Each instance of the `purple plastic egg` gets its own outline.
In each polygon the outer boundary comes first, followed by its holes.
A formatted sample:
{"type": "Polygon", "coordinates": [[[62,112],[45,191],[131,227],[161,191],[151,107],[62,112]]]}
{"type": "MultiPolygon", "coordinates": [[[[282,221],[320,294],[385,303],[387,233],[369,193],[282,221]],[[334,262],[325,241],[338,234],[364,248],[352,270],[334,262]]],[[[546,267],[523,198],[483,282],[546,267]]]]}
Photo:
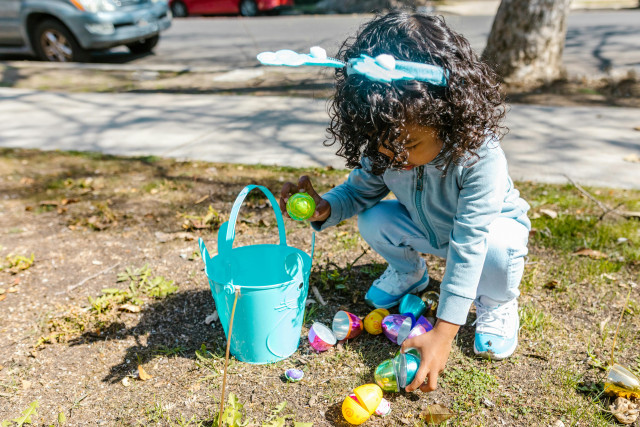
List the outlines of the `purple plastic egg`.
{"type": "Polygon", "coordinates": [[[383,319],[382,324],[382,329],[386,337],[390,340],[395,344],[397,344],[398,332],[403,323],[408,317],[400,314],[390,314],[383,319]]]}
{"type": "Polygon", "coordinates": [[[301,370],[297,369],[289,369],[285,371],[285,375],[286,379],[290,382],[295,382],[299,381],[303,378],[304,374],[305,373],[301,370]]]}

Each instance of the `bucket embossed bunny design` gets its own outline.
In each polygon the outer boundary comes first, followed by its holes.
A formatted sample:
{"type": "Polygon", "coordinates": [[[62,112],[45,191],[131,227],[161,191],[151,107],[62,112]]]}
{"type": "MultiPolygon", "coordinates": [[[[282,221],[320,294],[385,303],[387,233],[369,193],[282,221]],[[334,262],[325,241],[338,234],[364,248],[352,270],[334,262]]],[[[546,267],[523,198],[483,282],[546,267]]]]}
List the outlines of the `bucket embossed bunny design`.
{"type": "Polygon", "coordinates": [[[230,340],[230,351],[237,359],[247,363],[260,364],[272,363],[287,358],[297,350],[299,344],[312,263],[315,232],[312,236],[311,255],[287,244],[284,222],[277,200],[265,186],[248,185],[238,195],[233,205],[229,219],[218,230],[218,254],[211,258],[202,238],[198,243],[205,266],[205,270],[224,332],[229,340],[228,330],[235,294],[239,292],[230,340]],[[266,195],[276,216],[280,243],[251,245],[233,248],[238,213],[248,193],[254,189],[259,189],[266,195]]]}

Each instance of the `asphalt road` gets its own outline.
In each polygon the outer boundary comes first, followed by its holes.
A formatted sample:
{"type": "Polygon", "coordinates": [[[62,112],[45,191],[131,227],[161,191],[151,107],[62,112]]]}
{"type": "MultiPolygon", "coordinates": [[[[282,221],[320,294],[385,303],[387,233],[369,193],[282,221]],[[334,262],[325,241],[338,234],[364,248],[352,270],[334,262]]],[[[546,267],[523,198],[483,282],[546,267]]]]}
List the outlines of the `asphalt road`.
{"type": "MultiPolygon", "coordinates": [[[[235,17],[195,17],[174,19],[172,27],[162,35],[161,40],[153,55],[139,56],[129,54],[127,48],[121,47],[106,53],[94,54],[94,62],[102,63],[138,65],[175,65],[191,67],[204,67],[225,70],[257,66],[255,55],[261,51],[287,48],[306,52],[310,46],[321,45],[331,54],[336,52],[341,42],[356,31],[372,15],[298,15],[249,18],[235,17]]],[[[573,11],[569,16],[566,44],[563,59],[570,75],[605,75],[611,72],[619,75],[633,69],[640,74],[640,9],[612,11],[573,11]]],[[[476,51],[481,52],[485,45],[493,20],[493,16],[468,16],[446,15],[445,19],[453,28],[466,36],[476,51]]],[[[0,56],[0,60],[19,59],[15,57],[0,56]]]]}
{"type": "MultiPolygon", "coordinates": [[[[236,17],[214,17],[174,19],[172,28],[164,33],[154,55],[143,57],[132,57],[124,48],[96,58],[98,62],[141,64],[177,64],[195,67],[219,67],[223,69],[243,68],[256,66],[255,55],[261,51],[288,48],[306,52],[310,46],[319,45],[325,48],[330,54],[336,52],[341,42],[356,31],[372,15],[313,15],[248,18],[236,17]]],[[[573,75],[585,75],[604,74],[610,70],[620,73],[632,68],[640,73],[640,10],[622,10],[618,11],[573,11],[569,17],[564,59],[568,72],[573,75]]],[[[484,47],[494,19],[490,16],[458,16],[450,15],[444,17],[452,27],[466,36],[479,53],[484,47]]]]}

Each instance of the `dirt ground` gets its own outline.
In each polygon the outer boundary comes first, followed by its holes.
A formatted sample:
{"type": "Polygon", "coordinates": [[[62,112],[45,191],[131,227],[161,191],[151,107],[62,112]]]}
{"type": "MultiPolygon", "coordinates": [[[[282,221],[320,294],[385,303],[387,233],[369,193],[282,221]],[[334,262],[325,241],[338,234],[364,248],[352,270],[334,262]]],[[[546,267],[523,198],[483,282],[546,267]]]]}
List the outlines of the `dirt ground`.
{"type": "MultiPolygon", "coordinates": [[[[219,405],[224,361],[225,338],[220,322],[204,323],[215,307],[197,250],[197,237],[203,238],[212,254],[216,253],[217,228],[226,217],[237,194],[247,183],[263,184],[277,194],[283,182],[308,173],[322,192],[344,180],[346,170],[271,168],[147,158],[120,158],[106,155],[0,149],[0,408],[0,421],[14,419],[34,401],[39,404],[33,425],[59,425],[62,412],[66,426],[105,425],[212,425],[219,405]]],[[[568,425],[593,426],[613,423],[608,407],[612,400],[601,393],[618,317],[630,289],[631,295],[616,343],[616,360],[632,369],[639,370],[640,318],[640,235],[637,221],[610,214],[599,221],[600,208],[569,186],[518,183],[533,207],[534,231],[520,299],[522,327],[518,352],[502,364],[474,358],[472,349],[474,313],[458,335],[445,373],[435,393],[384,393],[393,408],[389,417],[371,417],[366,426],[423,425],[418,414],[432,404],[442,404],[455,414],[448,425],[568,425]],[[570,240],[589,242],[605,254],[604,259],[574,256],[577,245],[562,249],[570,240]],[[560,212],[566,223],[552,222],[549,209],[560,212]],[[588,234],[576,224],[598,231],[588,234]]],[[[308,305],[298,351],[284,361],[268,365],[249,365],[231,358],[226,387],[243,407],[243,419],[255,425],[346,425],[341,414],[342,399],[356,386],[373,382],[373,371],[380,362],[393,356],[399,348],[384,337],[364,334],[321,354],[313,353],[307,341],[307,330],[314,320],[330,325],[334,314],[342,308],[363,317],[370,311],[362,298],[371,282],[386,266],[358,235],[354,219],[318,234],[311,280],[327,303],[308,305]],[[282,374],[289,368],[303,369],[303,381],[289,384],[282,374]]],[[[235,245],[271,243],[276,241],[275,218],[264,198],[252,194],[242,208],[235,245]]],[[[589,189],[605,203],[629,211],[640,211],[640,191],[589,189]]],[[[308,251],[312,240],[308,225],[286,220],[288,244],[308,251]]],[[[426,255],[433,289],[437,291],[444,269],[444,260],[426,255]]]]}
{"type": "MultiPolygon", "coordinates": [[[[333,78],[331,73],[325,70],[258,67],[222,73],[204,72],[123,71],[74,68],[57,68],[48,64],[28,62],[14,62],[0,65],[0,86],[50,91],[131,92],[156,92],[179,93],[265,95],[297,96],[323,98],[332,96],[333,78]]],[[[633,72],[625,76],[602,78],[571,77],[549,83],[527,86],[507,85],[503,88],[508,102],[560,106],[611,106],[640,108],[640,81],[633,72]]]]}

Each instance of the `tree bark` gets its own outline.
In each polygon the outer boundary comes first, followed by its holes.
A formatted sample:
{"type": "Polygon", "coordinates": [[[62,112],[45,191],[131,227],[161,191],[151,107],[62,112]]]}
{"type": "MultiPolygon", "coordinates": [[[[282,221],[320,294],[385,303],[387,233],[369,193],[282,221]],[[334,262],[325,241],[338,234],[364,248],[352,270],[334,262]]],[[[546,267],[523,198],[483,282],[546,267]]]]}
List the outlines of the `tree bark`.
{"type": "Polygon", "coordinates": [[[562,56],[567,28],[566,22],[571,0],[502,0],[494,20],[487,44],[482,56],[484,60],[493,65],[495,70],[506,82],[527,84],[542,81],[553,81],[563,76],[562,56]]]}

